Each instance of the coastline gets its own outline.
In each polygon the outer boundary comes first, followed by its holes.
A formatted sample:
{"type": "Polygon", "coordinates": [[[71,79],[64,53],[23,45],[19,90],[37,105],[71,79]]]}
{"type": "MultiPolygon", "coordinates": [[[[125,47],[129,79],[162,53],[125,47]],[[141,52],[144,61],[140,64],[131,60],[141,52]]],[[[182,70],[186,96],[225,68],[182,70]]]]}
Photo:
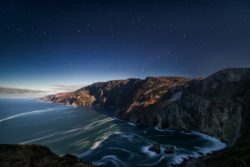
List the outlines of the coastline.
{"type": "MultiPolygon", "coordinates": [[[[182,130],[178,131],[177,129],[178,133],[189,134],[191,135],[195,133],[196,134],[202,135],[204,137],[210,137],[204,134],[200,134],[199,132],[189,131],[182,130]]],[[[176,130],[172,129],[160,129],[157,127],[151,127],[157,131],[159,131],[159,133],[162,132],[166,131],[169,132],[176,132],[176,130]]],[[[116,117],[112,117],[111,115],[112,119],[116,119],[126,122],[126,123],[134,126],[138,126],[138,124],[135,124],[125,120],[122,120],[116,117]]],[[[178,157],[179,157],[181,158],[179,158],[175,160],[179,161],[185,158],[186,156],[187,158],[187,153],[185,156],[181,157],[178,154],[177,158],[178,157]]],[[[201,156],[202,154],[197,153],[199,152],[194,152],[196,153],[192,155],[195,156],[201,156]]],[[[69,106],[62,104],[58,104],[59,106],[61,105],[66,107],[67,109],[68,107],[69,106]]],[[[89,107],[92,108],[96,108],[98,111],[98,108],[102,109],[102,106],[101,108],[99,107],[89,107]]],[[[162,145],[162,148],[164,148],[164,145],[162,145]]],[[[47,103],[47,102],[42,101],[42,102],[47,103]]],[[[163,154],[160,154],[164,156],[164,152],[163,154]]],[[[28,144],[27,142],[25,145],[28,144]]],[[[213,147],[212,149],[214,150],[213,147]]],[[[170,161],[173,162],[175,161],[170,161]]],[[[51,103],[50,101],[49,103],[51,103]]],[[[88,106],[87,108],[89,108],[88,106]]],[[[150,146],[149,144],[148,146],[150,146]]],[[[67,153],[66,151],[65,153],[67,153]]],[[[177,164],[176,162],[175,164],[177,164]]]]}
{"type": "MultiPolygon", "coordinates": [[[[230,147],[223,141],[215,137],[201,132],[190,130],[169,129],[163,128],[165,129],[155,126],[154,129],[160,132],[169,131],[175,132],[179,132],[185,134],[195,134],[199,136],[204,138],[208,138],[210,140],[214,140],[214,141],[214,144],[218,144],[221,146],[210,147],[204,148],[209,150],[200,150],[198,154],[196,154],[188,156],[180,156],[178,157],[179,159],[173,163],[169,163],[171,164],[170,167],[172,166],[175,167],[197,167],[195,166],[190,166],[191,165],[187,162],[191,162],[195,160],[200,160],[206,159],[212,155],[218,153],[225,151],[223,150],[228,150],[230,147]],[[215,140],[219,140],[217,141],[215,141],[215,140]],[[188,165],[190,165],[189,166],[185,166],[188,165]]],[[[112,115],[107,115],[112,117],[112,119],[116,119],[120,120],[125,121],[129,124],[134,126],[141,125],[130,121],[122,119],[116,116],[112,115]]],[[[56,103],[56,104],[73,107],[80,107],[67,104],[61,103],[56,103]]],[[[102,109],[105,107],[95,106],[85,106],[88,107],[100,109],[102,109]]],[[[39,99],[40,101],[47,102],[46,100],[43,100],[39,99]]],[[[50,103],[51,101],[47,101],[50,103]]],[[[147,152],[151,152],[149,151],[147,150],[147,152]]],[[[154,154],[153,152],[150,153],[154,154]]],[[[51,102],[53,103],[55,103],[55,102],[51,102]]],[[[108,113],[103,113],[106,114],[108,113]]]]}
{"type": "Polygon", "coordinates": [[[215,73],[203,79],[195,79],[191,80],[177,77],[149,77],[144,80],[132,79],[111,81],[93,84],[82,88],[73,92],[65,93],[61,93],[40,98],[40,100],[56,103],[67,106],[68,105],[107,108],[113,105],[116,109],[108,114],[126,121],[131,124],[154,127],[160,131],[166,129],[170,130],[173,129],[186,132],[195,131],[217,139],[227,144],[228,148],[218,151],[211,151],[211,154],[204,155],[200,154],[193,158],[183,157],[188,159],[179,165],[187,167],[210,166],[218,167],[223,166],[228,167],[230,163],[234,167],[238,165],[245,166],[250,164],[250,149],[245,145],[250,145],[249,139],[250,133],[249,129],[250,125],[249,122],[250,116],[249,112],[250,106],[250,69],[226,69],[215,73]],[[174,96],[178,93],[178,97],[174,96]]]}
{"type": "Polygon", "coordinates": [[[207,155],[197,158],[190,158],[182,162],[181,164],[176,166],[177,167],[212,167],[210,166],[217,167],[249,167],[250,159],[250,139],[249,141],[250,136],[246,136],[241,138],[233,145],[233,146],[225,148],[225,149],[217,151],[207,155]]]}

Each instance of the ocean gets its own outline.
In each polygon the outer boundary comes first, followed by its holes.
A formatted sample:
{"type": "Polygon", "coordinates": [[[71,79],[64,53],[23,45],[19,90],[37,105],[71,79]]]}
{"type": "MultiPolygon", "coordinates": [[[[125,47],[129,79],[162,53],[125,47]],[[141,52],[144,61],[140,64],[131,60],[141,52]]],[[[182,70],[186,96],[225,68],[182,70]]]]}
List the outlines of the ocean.
{"type": "Polygon", "coordinates": [[[217,150],[223,149],[226,145],[220,141],[212,137],[196,132],[187,132],[175,131],[166,129],[162,130],[155,127],[146,127],[140,126],[118,119],[107,114],[112,112],[112,109],[97,108],[89,107],[76,107],[57,104],[30,99],[0,99],[0,144],[40,144],[48,146],[54,152],[60,155],[70,153],[75,155],[81,159],[96,164],[112,167],[121,167],[125,166],[129,167],[144,166],[163,166],[169,164],[177,164],[182,162],[184,158],[193,157],[198,157],[217,150]],[[159,155],[147,149],[155,143],[160,143],[162,151],[159,155]],[[169,146],[174,146],[176,150],[173,154],[165,154],[163,149],[169,146]]]}

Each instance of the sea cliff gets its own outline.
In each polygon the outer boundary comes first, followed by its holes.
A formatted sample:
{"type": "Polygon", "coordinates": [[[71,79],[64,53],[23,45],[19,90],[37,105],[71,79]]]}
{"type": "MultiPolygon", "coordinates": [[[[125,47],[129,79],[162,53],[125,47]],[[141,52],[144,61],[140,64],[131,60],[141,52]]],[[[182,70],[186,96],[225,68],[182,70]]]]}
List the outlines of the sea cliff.
{"type": "MultiPolygon", "coordinates": [[[[138,79],[116,80],[112,81],[95,83],[91,85],[82,88],[73,92],[52,95],[42,98],[42,100],[48,100],[57,103],[79,106],[90,106],[113,107],[117,108],[115,114],[119,117],[137,124],[155,126],[162,128],[189,130],[198,131],[215,137],[225,142],[230,146],[235,146],[239,145],[239,141],[246,141],[249,145],[250,123],[249,124],[250,116],[249,112],[250,98],[250,68],[232,68],[219,71],[205,78],[199,78],[195,79],[182,77],[148,77],[145,79],[138,79]]],[[[239,146],[244,147],[244,145],[239,146]]]]}

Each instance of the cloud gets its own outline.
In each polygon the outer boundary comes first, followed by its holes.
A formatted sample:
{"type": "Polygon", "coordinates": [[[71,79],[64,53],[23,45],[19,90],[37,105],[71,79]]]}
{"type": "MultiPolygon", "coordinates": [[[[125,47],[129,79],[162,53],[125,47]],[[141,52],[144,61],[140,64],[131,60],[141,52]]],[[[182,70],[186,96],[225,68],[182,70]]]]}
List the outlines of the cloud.
{"type": "Polygon", "coordinates": [[[42,97],[50,94],[54,94],[62,92],[69,92],[74,91],[82,87],[84,87],[84,85],[74,85],[56,84],[58,85],[53,85],[49,88],[43,89],[32,89],[24,88],[8,87],[0,86],[0,98],[33,98],[42,97]]]}
{"type": "Polygon", "coordinates": [[[71,85],[59,84],[55,84],[57,85],[53,85],[53,90],[60,92],[69,92],[74,91],[83,87],[87,85],[80,84],[78,85],[71,85]]]}
{"type": "Polygon", "coordinates": [[[0,88],[0,94],[19,94],[34,93],[32,94],[41,93],[46,93],[46,91],[40,90],[27,89],[17,88],[1,87],[0,88]]]}

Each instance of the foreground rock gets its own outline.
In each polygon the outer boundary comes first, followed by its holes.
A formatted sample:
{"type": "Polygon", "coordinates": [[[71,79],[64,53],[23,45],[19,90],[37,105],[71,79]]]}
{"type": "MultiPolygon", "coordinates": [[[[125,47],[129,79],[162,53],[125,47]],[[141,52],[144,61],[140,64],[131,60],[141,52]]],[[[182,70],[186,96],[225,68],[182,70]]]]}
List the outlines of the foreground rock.
{"type": "Polygon", "coordinates": [[[167,146],[164,151],[165,154],[171,154],[175,153],[175,147],[170,145],[171,146],[167,146]]]}
{"type": "Polygon", "coordinates": [[[62,157],[60,157],[57,155],[51,152],[47,147],[38,145],[18,145],[0,144],[0,166],[3,167],[94,167],[96,166],[89,163],[81,161],[74,156],[68,154],[62,157]]]}
{"type": "Polygon", "coordinates": [[[149,146],[149,151],[156,152],[154,153],[160,154],[161,152],[161,147],[159,143],[157,143],[153,144],[150,148],[149,146]]]}

